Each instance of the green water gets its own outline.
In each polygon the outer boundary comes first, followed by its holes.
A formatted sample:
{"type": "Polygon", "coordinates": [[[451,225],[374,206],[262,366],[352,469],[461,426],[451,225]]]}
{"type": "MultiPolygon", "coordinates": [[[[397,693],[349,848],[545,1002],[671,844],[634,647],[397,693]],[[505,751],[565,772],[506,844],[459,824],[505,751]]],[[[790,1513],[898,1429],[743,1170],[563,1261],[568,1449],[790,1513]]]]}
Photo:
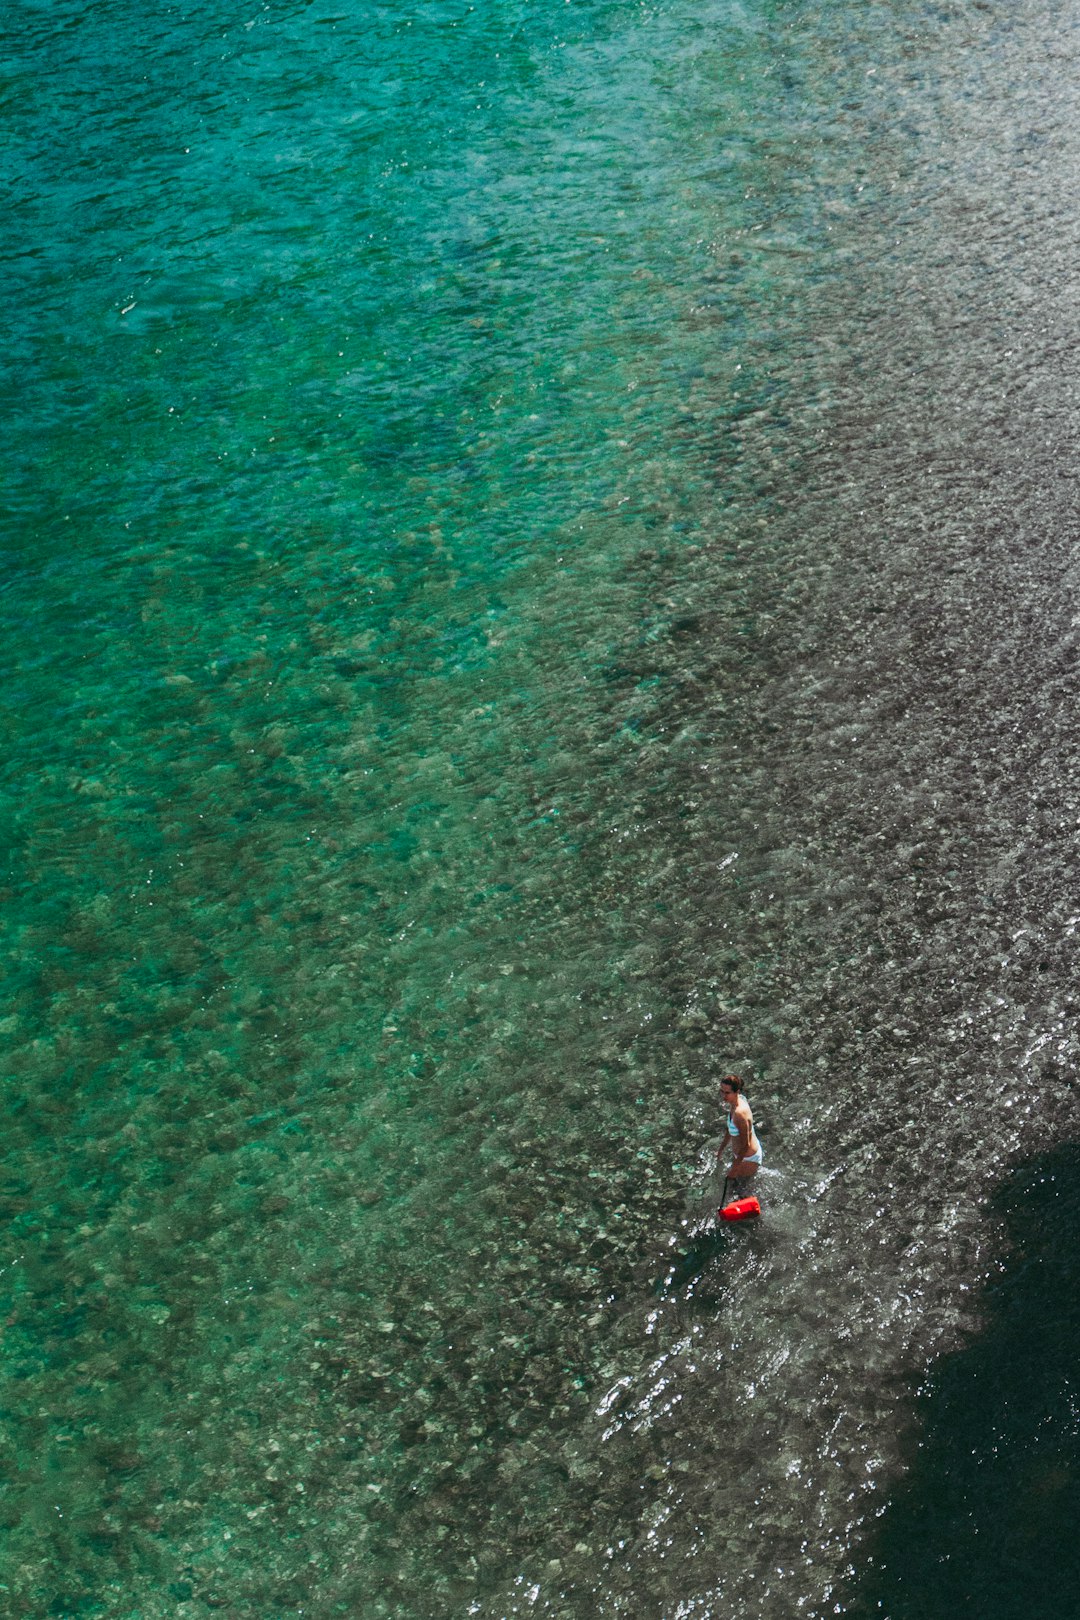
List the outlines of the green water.
{"type": "MultiPolygon", "coordinates": [[[[1072,763],[1051,717],[1070,611],[1043,460],[1057,464],[1071,400],[1045,251],[1000,213],[1049,212],[1062,267],[1072,224],[1050,200],[1075,159],[1035,8],[742,4],[430,6],[412,15],[366,2],[147,8],[78,2],[9,12],[8,354],[4,385],[5,922],[2,1589],[13,1616],[683,1616],[831,1613],[920,1422],[906,1377],[976,1327],[995,1238],[979,1210],[1008,1153],[1073,1129],[1063,997],[1072,971],[1064,836],[1028,837],[1030,805],[996,789],[1030,736],[1045,743],[1044,831],[1073,815],[1072,763]],[[770,1171],[761,1229],[709,1238],[716,1072],[748,1065],[770,1171]],[[956,1205],[924,1212],[902,1129],[962,1112],[956,1205]],[[932,604],[966,717],[948,730],[917,630],[932,604]],[[987,1134],[985,1100],[1015,1063],[1046,1111],[987,1134]],[[1035,137],[996,134],[1018,83],[1037,96],[1047,149],[1014,186],[1035,137]],[[1017,385],[1041,402],[1010,449],[990,402],[1017,385]],[[1006,365],[994,320],[1022,308],[1029,361],[1006,365]],[[856,1220],[830,1221],[828,1172],[842,1159],[856,1220]],[[918,1100],[896,1076],[934,1056],[918,1100]],[[1042,543],[1014,549],[1006,508],[1042,543]],[[1018,603],[1045,617],[1035,653],[1018,603]]],[[[1065,4],[1044,23],[1063,59],[1075,47],[1065,4]]]]}
{"type": "MultiPolygon", "coordinates": [[[[217,1598],[253,1613],[357,1611],[433,1613],[444,1598],[428,1497],[415,1513],[415,1443],[433,1433],[445,1505],[435,1538],[466,1537],[491,1562],[492,1471],[549,1389],[567,1423],[595,1381],[581,1316],[615,1286],[602,1233],[614,1207],[643,1229],[650,1197],[671,1204],[667,1159],[677,1096],[658,1112],[635,1048],[667,1005],[649,973],[662,949],[664,900],[635,894],[650,810],[624,793],[664,686],[663,657],[620,671],[623,646],[667,634],[671,608],[654,597],[715,506],[708,473],[673,414],[707,398],[711,433],[774,392],[749,359],[739,372],[739,274],[717,278],[714,233],[753,224],[754,140],[722,130],[686,165],[695,106],[677,91],[685,70],[716,76],[722,125],[749,121],[741,79],[770,68],[763,20],[661,14],[628,23],[614,7],[567,20],[445,6],[405,20],[375,7],[147,16],[118,6],[21,15],[13,32],[23,126],[27,289],[9,438],[16,545],[4,598],[9,702],[16,719],[6,811],[11,986],[7,1110],[11,1312],[5,1343],[15,1464],[8,1492],[6,1584],[21,1613],[150,1613],[217,1598]]],[[[477,1584],[472,1548],[454,1550],[464,1593],[477,1584]]]]}

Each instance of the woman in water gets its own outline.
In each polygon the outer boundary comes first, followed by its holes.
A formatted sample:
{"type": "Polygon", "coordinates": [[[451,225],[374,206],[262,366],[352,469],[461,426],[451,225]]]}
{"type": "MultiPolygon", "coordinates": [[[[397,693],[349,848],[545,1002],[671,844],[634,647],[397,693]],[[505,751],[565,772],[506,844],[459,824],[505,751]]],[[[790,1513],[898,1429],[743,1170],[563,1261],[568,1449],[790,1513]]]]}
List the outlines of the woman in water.
{"type": "MultiPolygon", "coordinates": [[[[720,1082],[722,1104],[728,1110],[727,1127],[733,1157],[725,1178],[723,1201],[725,1205],[740,1196],[738,1188],[728,1197],[728,1182],[754,1177],[762,1161],[762,1150],[754,1128],[752,1112],[743,1092],[743,1081],[735,1076],[726,1076],[720,1082]]],[[[718,1152],[718,1158],[722,1158],[724,1149],[722,1144],[718,1152]]]]}

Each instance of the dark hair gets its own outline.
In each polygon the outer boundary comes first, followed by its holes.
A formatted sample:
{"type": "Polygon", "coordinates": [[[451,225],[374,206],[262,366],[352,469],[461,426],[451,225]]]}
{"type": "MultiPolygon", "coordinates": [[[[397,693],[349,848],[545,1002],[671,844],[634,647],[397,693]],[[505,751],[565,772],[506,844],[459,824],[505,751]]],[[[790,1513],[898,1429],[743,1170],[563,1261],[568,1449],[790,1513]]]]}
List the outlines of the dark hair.
{"type": "Polygon", "coordinates": [[[744,1093],[744,1083],[739,1077],[732,1075],[727,1075],[721,1078],[720,1085],[726,1085],[738,1094],[744,1093]]]}

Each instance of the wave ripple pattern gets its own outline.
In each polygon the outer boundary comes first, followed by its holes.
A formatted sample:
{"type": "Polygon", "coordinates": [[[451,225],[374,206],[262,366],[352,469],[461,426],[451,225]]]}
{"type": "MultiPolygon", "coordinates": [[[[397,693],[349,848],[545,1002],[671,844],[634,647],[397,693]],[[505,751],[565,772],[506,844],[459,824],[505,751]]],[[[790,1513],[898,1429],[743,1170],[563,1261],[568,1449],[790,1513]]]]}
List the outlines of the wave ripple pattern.
{"type": "Polygon", "coordinates": [[[1080,914],[1080,582],[1076,546],[1080,10],[1074,0],[754,0],[386,5],[360,0],[136,7],[127,0],[16,0],[5,12],[3,574],[4,785],[0,1593],[17,1620],[201,1620],[210,1614],[379,1620],[678,1620],[1068,1616],[1080,1602],[1076,953],[1080,914]],[[718,1229],[719,1075],[744,1073],[765,1149],[760,1223],[718,1229]]]}

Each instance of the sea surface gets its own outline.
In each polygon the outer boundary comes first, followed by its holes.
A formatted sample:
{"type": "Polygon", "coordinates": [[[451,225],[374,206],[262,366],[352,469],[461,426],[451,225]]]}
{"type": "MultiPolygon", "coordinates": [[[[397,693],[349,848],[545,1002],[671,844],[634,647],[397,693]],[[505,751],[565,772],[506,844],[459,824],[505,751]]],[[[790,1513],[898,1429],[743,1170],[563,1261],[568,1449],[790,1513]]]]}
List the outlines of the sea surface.
{"type": "Polygon", "coordinates": [[[14,1620],[287,1620],[729,1619],[1058,1620],[1080,1611],[1080,1112],[1076,1103],[1080,887],[1080,3],[1076,0],[597,0],[251,1],[13,0],[4,10],[0,654],[4,700],[0,1173],[0,1609],[14,1620]],[[765,1150],[761,1221],[718,1230],[719,1074],[743,1073],[765,1150]]]}

